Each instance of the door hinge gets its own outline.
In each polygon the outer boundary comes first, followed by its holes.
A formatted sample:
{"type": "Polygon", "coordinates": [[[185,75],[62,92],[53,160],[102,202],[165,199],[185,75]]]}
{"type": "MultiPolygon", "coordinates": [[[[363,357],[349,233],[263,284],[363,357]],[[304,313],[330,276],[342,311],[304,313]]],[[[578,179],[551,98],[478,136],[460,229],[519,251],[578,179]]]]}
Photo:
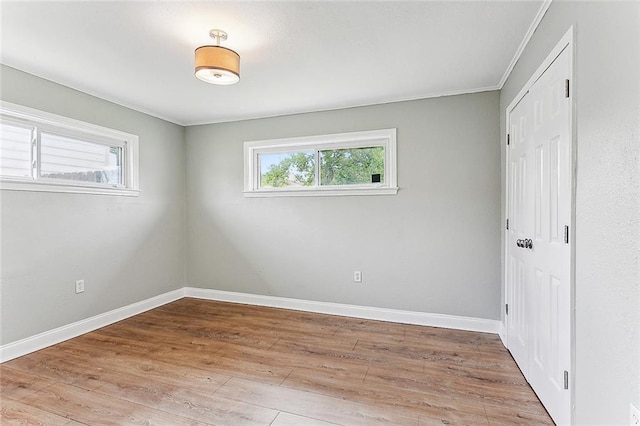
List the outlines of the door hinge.
{"type": "Polygon", "coordinates": [[[506,219],[506,230],[509,230],[509,219],[506,219]]]}
{"type": "Polygon", "coordinates": [[[564,373],[564,389],[567,390],[569,389],[569,375],[568,371],[565,370],[564,373]]]}
{"type": "Polygon", "coordinates": [[[569,98],[570,96],[570,83],[569,79],[566,79],[565,82],[565,98],[569,98]]]}
{"type": "Polygon", "coordinates": [[[511,145],[510,144],[510,134],[507,134],[507,146],[511,145]]]}
{"type": "Polygon", "coordinates": [[[509,305],[507,304],[505,304],[505,314],[508,315],[509,313],[509,305]]]}
{"type": "Polygon", "coordinates": [[[567,244],[569,243],[569,227],[570,226],[566,225],[564,227],[564,243],[567,244]]]}

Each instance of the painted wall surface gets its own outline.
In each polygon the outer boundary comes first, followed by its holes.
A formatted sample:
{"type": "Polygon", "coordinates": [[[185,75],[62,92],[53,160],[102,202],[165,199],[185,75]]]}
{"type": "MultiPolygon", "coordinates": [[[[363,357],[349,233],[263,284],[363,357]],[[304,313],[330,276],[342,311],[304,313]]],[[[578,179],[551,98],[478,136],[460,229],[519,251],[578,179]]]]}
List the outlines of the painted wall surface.
{"type": "Polygon", "coordinates": [[[577,134],[576,257],[575,305],[576,309],[575,350],[576,424],[628,424],[630,402],[640,406],[640,346],[638,332],[640,309],[638,289],[640,278],[640,142],[639,138],[640,92],[640,2],[570,2],[554,1],[545,16],[501,92],[501,129],[505,129],[505,109],[566,31],[573,25],[576,31],[576,78],[572,86],[576,104],[577,134]]]}
{"type": "Polygon", "coordinates": [[[187,128],[187,201],[188,281],[190,286],[265,295],[491,319],[499,319],[500,285],[500,184],[498,110],[499,94],[495,92],[475,94],[194,127],[187,128]],[[247,198],[243,196],[243,141],[349,132],[397,127],[399,193],[394,196],[247,198]],[[353,283],[354,270],[363,271],[363,284],[353,283]]]}
{"type": "Polygon", "coordinates": [[[1,191],[1,343],[5,344],[185,286],[184,128],[4,66],[1,70],[1,98],[6,101],[139,135],[141,195],[136,198],[130,197],[15,191],[1,191]],[[85,293],[75,295],[75,279],[85,279],[85,293]]]}

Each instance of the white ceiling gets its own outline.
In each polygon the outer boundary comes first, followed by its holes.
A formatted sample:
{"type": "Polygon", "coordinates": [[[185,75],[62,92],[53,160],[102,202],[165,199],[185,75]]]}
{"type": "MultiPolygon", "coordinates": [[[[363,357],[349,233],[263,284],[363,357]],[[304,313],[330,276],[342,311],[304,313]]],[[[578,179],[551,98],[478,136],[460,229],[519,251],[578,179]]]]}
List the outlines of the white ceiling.
{"type": "Polygon", "coordinates": [[[404,1],[190,2],[97,2],[93,1],[35,2],[0,2],[1,23],[1,60],[4,64],[182,125],[218,122],[380,103],[500,88],[514,58],[545,5],[544,1],[489,1],[467,2],[404,1]],[[229,32],[229,39],[222,45],[237,51],[241,57],[241,81],[233,86],[216,86],[199,81],[193,74],[194,48],[212,42],[208,35],[210,28],[219,28],[229,32]]]}

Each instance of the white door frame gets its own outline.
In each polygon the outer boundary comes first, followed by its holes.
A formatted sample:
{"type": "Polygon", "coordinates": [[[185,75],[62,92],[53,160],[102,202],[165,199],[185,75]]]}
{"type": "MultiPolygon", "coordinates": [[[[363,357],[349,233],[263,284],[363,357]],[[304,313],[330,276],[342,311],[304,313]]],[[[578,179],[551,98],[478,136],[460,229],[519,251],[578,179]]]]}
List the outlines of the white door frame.
{"type": "MultiPolygon", "coordinates": [[[[533,85],[560,54],[567,48],[569,54],[570,94],[570,151],[571,169],[570,174],[571,184],[571,218],[569,228],[569,241],[571,246],[570,269],[570,310],[571,314],[570,347],[570,364],[569,387],[571,406],[571,421],[573,421],[575,410],[575,250],[576,180],[576,150],[577,146],[576,135],[576,119],[575,115],[576,107],[575,48],[575,28],[571,26],[522,88],[505,110],[505,135],[509,134],[510,125],[509,114],[529,91],[533,85]]],[[[507,276],[508,234],[505,230],[503,238],[503,251],[502,294],[505,304],[508,300],[507,276]]],[[[503,190],[505,203],[503,207],[506,219],[510,218],[508,208],[509,204],[508,182],[509,152],[505,144],[505,174],[503,178],[503,190]]],[[[503,342],[507,347],[507,326],[508,316],[505,315],[502,329],[504,334],[502,338],[503,342]]]]}

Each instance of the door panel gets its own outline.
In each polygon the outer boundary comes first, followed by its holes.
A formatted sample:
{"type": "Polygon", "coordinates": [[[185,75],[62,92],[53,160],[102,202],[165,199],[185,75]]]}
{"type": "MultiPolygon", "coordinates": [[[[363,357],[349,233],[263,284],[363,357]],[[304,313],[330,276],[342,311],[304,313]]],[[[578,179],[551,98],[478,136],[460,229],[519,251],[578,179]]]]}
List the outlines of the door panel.
{"type": "Polygon", "coordinates": [[[528,374],[528,337],[527,315],[528,311],[526,294],[528,286],[527,259],[528,253],[516,247],[516,241],[525,238],[529,230],[530,200],[527,196],[530,180],[528,175],[529,149],[531,106],[526,95],[510,114],[511,150],[509,160],[509,190],[512,195],[509,199],[510,225],[507,234],[508,239],[507,248],[507,262],[509,266],[509,271],[507,275],[507,302],[510,308],[507,326],[507,335],[508,347],[526,378],[528,374]]]}
{"type": "Polygon", "coordinates": [[[564,242],[564,226],[571,222],[570,139],[570,100],[565,98],[564,81],[569,78],[569,52],[565,49],[531,88],[529,95],[536,105],[536,125],[531,135],[538,154],[536,168],[536,186],[540,194],[536,196],[535,212],[541,212],[541,232],[535,235],[531,261],[535,269],[541,273],[540,287],[530,318],[535,330],[529,336],[535,341],[536,351],[535,362],[529,366],[529,381],[541,400],[556,422],[563,423],[569,420],[570,408],[569,393],[564,388],[564,371],[570,371],[570,264],[570,245],[564,242]]]}
{"type": "Polygon", "coordinates": [[[534,201],[535,221],[535,229],[534,233],[535,239],[540,239],[544,238],[543,232],[545,229],[544,222],[546,218],[545,199],[544,195],[545,185],[545,163],[544,158],[545,154],[543,146],[537,146],[535,150],[535,197],[534,201]]]}
{"type": "Polygon", "coordinates": [[[564,237],[559,218],[560,175],[560,151],[559,137],[553,137],[549,144],[549,175],[549,197],[550,219],[550,241],[556,243],[560,243],[560,238],[564,237]]]}

